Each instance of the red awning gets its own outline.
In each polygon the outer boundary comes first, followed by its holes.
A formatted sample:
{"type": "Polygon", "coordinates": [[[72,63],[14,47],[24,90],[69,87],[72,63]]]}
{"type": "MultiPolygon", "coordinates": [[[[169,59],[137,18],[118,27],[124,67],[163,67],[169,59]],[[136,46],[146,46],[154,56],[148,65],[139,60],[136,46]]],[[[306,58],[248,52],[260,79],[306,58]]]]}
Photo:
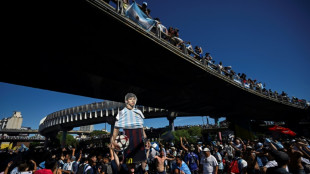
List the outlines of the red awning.
{"type": "Polygon", "coordinates": [[[273,131],[278,132],[292,136],[296,136],[296,133],[291,130],[288,128],[287,128],[280,126],[276,125],[267,129],[271,130],[269,131],[273,131]]]}

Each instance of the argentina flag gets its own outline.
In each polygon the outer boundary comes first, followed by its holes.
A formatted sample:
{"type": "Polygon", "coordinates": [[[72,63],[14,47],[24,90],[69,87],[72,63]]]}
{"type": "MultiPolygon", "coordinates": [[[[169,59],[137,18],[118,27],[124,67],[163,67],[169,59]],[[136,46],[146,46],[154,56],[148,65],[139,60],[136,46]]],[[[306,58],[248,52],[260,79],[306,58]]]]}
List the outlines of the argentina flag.
{"type": "Polygon", "coordinates": [[[150,18],[142,11],[141,10],[136,3],[135,1],[131,6],[129,6],[125,13],[126,17],[130,18],[132,20],[148,31],[150,31],[155,24],[156,23],[155,20],[154,20],[150,18]]]}

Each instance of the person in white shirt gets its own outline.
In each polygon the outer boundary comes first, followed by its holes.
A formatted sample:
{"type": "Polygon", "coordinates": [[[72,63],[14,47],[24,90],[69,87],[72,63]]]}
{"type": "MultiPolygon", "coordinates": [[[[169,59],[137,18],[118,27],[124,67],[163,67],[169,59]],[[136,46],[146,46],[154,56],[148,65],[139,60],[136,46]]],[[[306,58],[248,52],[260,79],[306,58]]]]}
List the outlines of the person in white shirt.
{"type": "Polygon", "coordinates": [[[204,148],[203,151],[203,155],[202,155],[200,163],[203,167],[203,174],[217,174],[218,172],[218,163],[216,158],[212,155],[211,154],[209,149],[208,148],[204,148]]]}

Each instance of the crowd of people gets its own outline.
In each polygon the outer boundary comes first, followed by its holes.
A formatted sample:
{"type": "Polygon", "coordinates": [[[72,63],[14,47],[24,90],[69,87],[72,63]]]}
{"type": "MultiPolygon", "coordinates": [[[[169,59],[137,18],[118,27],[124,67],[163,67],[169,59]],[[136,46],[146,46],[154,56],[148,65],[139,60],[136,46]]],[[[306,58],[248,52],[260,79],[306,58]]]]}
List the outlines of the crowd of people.
{"type": "Polygon", "coordinates": [[[92,146],[72,148],[37,149],[32,149],[22,152],[17,152],[10,151],[2,152],[0,156],[1,164],[0,172],[3,174],[48,174],[99,174],[132,173],[167,173],[174,174],[178,173],[191,174],[201,173],[206,174],[219,174],[230,173],[253,174],[270,174],[284,173],[301,174],[310,173],[310,148],[309,144],[310,140],[303,137],[292,139],[274,139],[270,137],[261,138],[256,140],[243,140],[240,138],[231,136],[222,141],[218,140],[190,144],[185,137],[181,137],[178,144],[163,141],[157,142],[146,141],[145,148],[147,159],[143,162],[135,164],[131,163],[127,163],[121,151],[117,151],[109,144],[104,147],[98,147],[92,146]]]}

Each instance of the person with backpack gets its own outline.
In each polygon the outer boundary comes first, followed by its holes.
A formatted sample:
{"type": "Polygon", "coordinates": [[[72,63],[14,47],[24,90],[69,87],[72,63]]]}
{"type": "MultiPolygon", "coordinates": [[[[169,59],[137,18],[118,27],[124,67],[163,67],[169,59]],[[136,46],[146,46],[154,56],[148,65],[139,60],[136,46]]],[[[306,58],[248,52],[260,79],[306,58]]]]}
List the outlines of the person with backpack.
{"type": "Polygon", "coordinates": [[[242,152],[238,150],[236,151],[235,152],[235,157],[230,164],[229,168],[228,169],[228,174],[247,174],[247,162],[243,159],[242,158],[242,152]]]}
{"type": "Polygon", "coordinates": [[[224,168],[223,160],[222,156],[219,151],[219,146],[214,146],[214,156],[217,160],[219,165],[218,169],[218,173],[221,174],[223,174],[224,168]]]}
{"type": "Polygon", "coordinates": [[[78,166],[78,169],[76,174],[85,174],[86,169],[90,166],[88,160],[87,159],[87,155],[84,155],[81,160],[81,162],[78,166]]]}
{"type": "Polygon", "coordinates": [[[74,147],[71,159],[72,163],[72,172],[73,174],[77,174],[78,169],[82,156],[82,150],[80,150],[79,157],[76,161],[75,150],[75,149],[74,147]]]}
{"type": "Polygon", "coordinates": [[[209,148],[204,148],[203,150],[204,154],[202,155],[200,163],[203,168],[203,174],[218,174],[218,163],[216,158],[213,155],[212,156],[210,151],[209,148]]]}

